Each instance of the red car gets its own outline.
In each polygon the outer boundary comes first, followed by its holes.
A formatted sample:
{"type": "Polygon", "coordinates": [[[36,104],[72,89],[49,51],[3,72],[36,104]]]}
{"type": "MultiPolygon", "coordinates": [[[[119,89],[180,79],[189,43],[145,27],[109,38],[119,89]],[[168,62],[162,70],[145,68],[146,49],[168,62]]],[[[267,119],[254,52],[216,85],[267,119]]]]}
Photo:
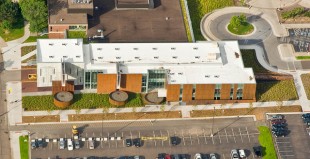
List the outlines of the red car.
{"type": "Polygon", "coordinates": [[[273,124],[282,124],[286,123],[286,120],[284,119],[275,119],[270,122],[273,124]]]}
{"type": "Polygon", "coordinates": [[[165,157],[165,159],[171,159],[171,156],[168,154],[166,154],[165,157]]]}

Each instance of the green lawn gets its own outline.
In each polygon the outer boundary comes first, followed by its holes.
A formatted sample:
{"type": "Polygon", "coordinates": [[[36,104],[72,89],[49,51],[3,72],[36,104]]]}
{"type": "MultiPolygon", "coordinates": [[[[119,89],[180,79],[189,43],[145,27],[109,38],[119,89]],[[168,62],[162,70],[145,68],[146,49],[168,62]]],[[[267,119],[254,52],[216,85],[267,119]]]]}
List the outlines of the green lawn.
{"type": "Polygon", "coordinates": [[[200,24],[202,17],[206,14],[211,12],[216,9],[223,8],[228,6],[232,6],[234,5],[234,1],[232,0],[188,0],[188,6],[192,23],[193,30],[195,39],[198,40],[205,40],[201,33],[200,28],[200,24]]]}
{"type": "Polygon", "coordinates": [[[21,17],[20,16],[17,20],[17,22],[12,25],[12,29],[10,30],[8,31],[10,32],[5,32],[5,31],[1,26],[0,29],[0,35],[3,39],[5,41],[10,41],[20,38],[24,35],[24,19],[21,17]]]}
{"type": "Polygon", "coordinates": [[[46,34],[42,36],[31,36],[22,43],[25,43],[36,42],[38,38],[39,39],[48,39],[48,35],[46,34]]]}
{"type": "Polygon", "coordinates": [[[292,80],[285,80],[281,81],[257,81],[256,97],[257,101],[280,101],[293,100],[297,100],[298,98],[298,96],[294,85],[294,81],[292,80]]]}
{"type": "Polygon", "coordinates": [[[30,149],[28,148],[29,146],[28,136],[21,136],[19,137],[20,151],[21,159],[28,159],[29,157],[28,151],[30,149]]]}
{"type": "Polygon", "coordinates": [[[276,159],[277,157],[277,156],[273,142],[271,133],[268,127],[264,126],[259,126],[261,127],[258,127],[260,134],[258,138],[259,141],[261,146],[263,147],[262,150],[263,159],[276,159]]]}
{"type": "Polygon", "coordinates": [[[246,35],[252,33],[254,29],[253,25],[249,23],[245,23],[236,28],[232,27],[229,23],[228,28],[228,29],[231,33],[239,35],[246,35]]]}
{"type": "Polygon", "coordinates": [[[21,56],[23,56],[35,50],[36,50],[36,46],[35,45],[33,46],[25,46],[21,47],[21,56]]]}
{"type": "Polygon", "coordinates": [[[86,38],[86,32],[84,31],[67,31],[67,37],[70,38],[86,38]]]}
{"type": "MultiPolygon", "coordinates": [[[[67,109],[93,109],[105,107],[116,107],[118,106],[114,106],[109,103],[109,96],[110,95],[106,94],[86,93],[84,94],[75,94],[74,97],[74,103],[67,109]]],[[[22,101],[23,108],[30,111],[43,110],[56,110],[61,109],[53,105],[53,96],[49,95],[45,95],[43,96],[24,96],[22,99],[23,103],[22,101]]],[[[131,93],[133,94],[129,94],[129,97],[128,102],[122,107],[133,107],[144,106],[142,99],[141,94],[137,94],[131,93]]]]}
{"type": "Polygon", "coordinates": [[[252,67],[255,75],[255,73],[270,73],[270,71],[269,71],[263,67],[261,66],[256,57],[255,50],[253,49],[251,50],[241,50],[242,57],[243,61],[245,67],[252,67]]]}
{"type": "Polygon", "coordinates": [[[189,42],[193,42],[193,39],[191,35],[190,28],[188,21],[188,18],[186,12],[186,7],[184,1],[185,0],[180,0],[181,6],[183,17],[185,28],[186,29],[187,37],[189,42]]]}
{"type": "Polygon", "coordinates": [[[310,74],[302,74],[301,77],[304,88],[308,99],[310,99],[310,74]]]}
{"type": "Polygon", "coordinates": [[[310,56],[296,56],[296,59],[299,60],[310,60],[310,56]]]}

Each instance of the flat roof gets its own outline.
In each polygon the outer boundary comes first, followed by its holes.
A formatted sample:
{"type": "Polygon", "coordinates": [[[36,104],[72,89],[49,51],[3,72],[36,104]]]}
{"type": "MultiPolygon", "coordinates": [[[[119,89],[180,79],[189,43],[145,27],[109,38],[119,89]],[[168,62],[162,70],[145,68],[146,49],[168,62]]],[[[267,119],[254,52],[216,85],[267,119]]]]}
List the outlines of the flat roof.
{"type": "Polygon", "coordinates": [[[149,4],[149,0],[117,0],[117,3],[120,4],[149,4]]]}
{"type": "MultiPolygon", "coordinates": [[[[67,12],[68,4],[68,0],[52,0],[48,0],[49,19],[49,24],[88,24],[87,15],[86,13],[80,13],[68,14],[67,12]]],[[[69,0],[70,1],[72,0],[69,0]]]]}

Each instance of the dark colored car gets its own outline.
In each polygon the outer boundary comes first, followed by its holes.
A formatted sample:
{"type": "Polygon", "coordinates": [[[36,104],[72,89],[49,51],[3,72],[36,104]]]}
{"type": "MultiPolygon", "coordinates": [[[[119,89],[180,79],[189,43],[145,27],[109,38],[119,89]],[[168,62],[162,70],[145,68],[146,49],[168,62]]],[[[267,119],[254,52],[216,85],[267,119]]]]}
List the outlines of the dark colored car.
{"type": "Polygon", "coordinates": [[[137,139],[134,139],[133,143],[135,146],[136,147],[141,147],[142,146],[141,142],[142,142],[140,138],[135,138],[137,139]]]}
{"type": "Polygon", "coordinates": [[[302,118],[305,119],[306,118],[310,118],[310,113],[305,113],[307,114],[302,114],[302,118]]]}
{"type": "Polygon", "coordinates": [[[285,129],[286,127],[282,125],[272,125],[272,129],[285,129]]]}
{"type": "Polygon", "coordinates": [[[262,150],[261,146],[256,146],[252,148],[254,149],[253,150],[256,157],[262,157],[262,150]]]}
{"type": "Polygon", "coordinates": [[[310,122],[310,118],[305,118],[303,119],[304,123],[306,123],[310,122]]]}
{"type": "Polygon", "coordinates": [[[185,154],[181,154],[180,157],[180,159],[189,159],[189,155],[185,154]]]}
{"type": "Polygon", "coordinates": [[[275,137],[280,137],[280,136],[284,137],[285,136],[285,132],[283,131],[277,131],[273,132],[273,133],[275,137]]]}
{"type": "Polygon", "coordinates": [[[284,119],[275,119],[270,122],[273,124],[282,124],[286,123],[286,120],[284,119]]]}
{"type": "Polygon", "coordinates": [[[44,142],[42,138],[38,138],[40,139],[37,139],[38,145],[39,147],[43,147],[44,142]]]}
{"type": "Polygon", "coordinates": [[[128,157],[126,156],[122,156],[117,159],[128,159],[128,157]]]}
{"type": "Polygon", "coordinates": [[[160,155],[159,153],[157,159],[165,159],[165,154],[161,153],[160,155]]]}
{"type": "Polygon", "coordinates": [[[285,123],[275,123],[273,124],[272,125],[272,126],[283,127],[287,126],[287,124],[285,123]]]}
{"type": "Polygon", "coordinates": [[[176,136],[172,136],[171,138],[170,136],[171,145],[177,145],[177,137],[176,136]]]}
{"type": "Polygon", "coordinates": [[[37,139],[33,139],[32,141],[31,139],[31,149],[37,148],[38,146],[37,139]]]}
{"type": "Polygon", "coordinates": [[[132,139],[128,139],[124,140],[126,141],[126,146],[128,147],[132,146],[132,139]]]}

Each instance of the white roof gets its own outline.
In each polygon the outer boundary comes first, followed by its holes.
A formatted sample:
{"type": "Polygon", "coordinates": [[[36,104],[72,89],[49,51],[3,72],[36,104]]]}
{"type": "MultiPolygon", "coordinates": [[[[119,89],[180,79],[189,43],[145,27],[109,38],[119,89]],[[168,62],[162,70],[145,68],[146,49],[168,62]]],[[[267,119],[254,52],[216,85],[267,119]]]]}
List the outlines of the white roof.
{"type": "Polygon", "coordinates": [[[82,39],[38,39],[37,42],[37,62],[52,62],[61,62],[62,60],[68,62],[83,62],[83,43],[82,39]]]}

